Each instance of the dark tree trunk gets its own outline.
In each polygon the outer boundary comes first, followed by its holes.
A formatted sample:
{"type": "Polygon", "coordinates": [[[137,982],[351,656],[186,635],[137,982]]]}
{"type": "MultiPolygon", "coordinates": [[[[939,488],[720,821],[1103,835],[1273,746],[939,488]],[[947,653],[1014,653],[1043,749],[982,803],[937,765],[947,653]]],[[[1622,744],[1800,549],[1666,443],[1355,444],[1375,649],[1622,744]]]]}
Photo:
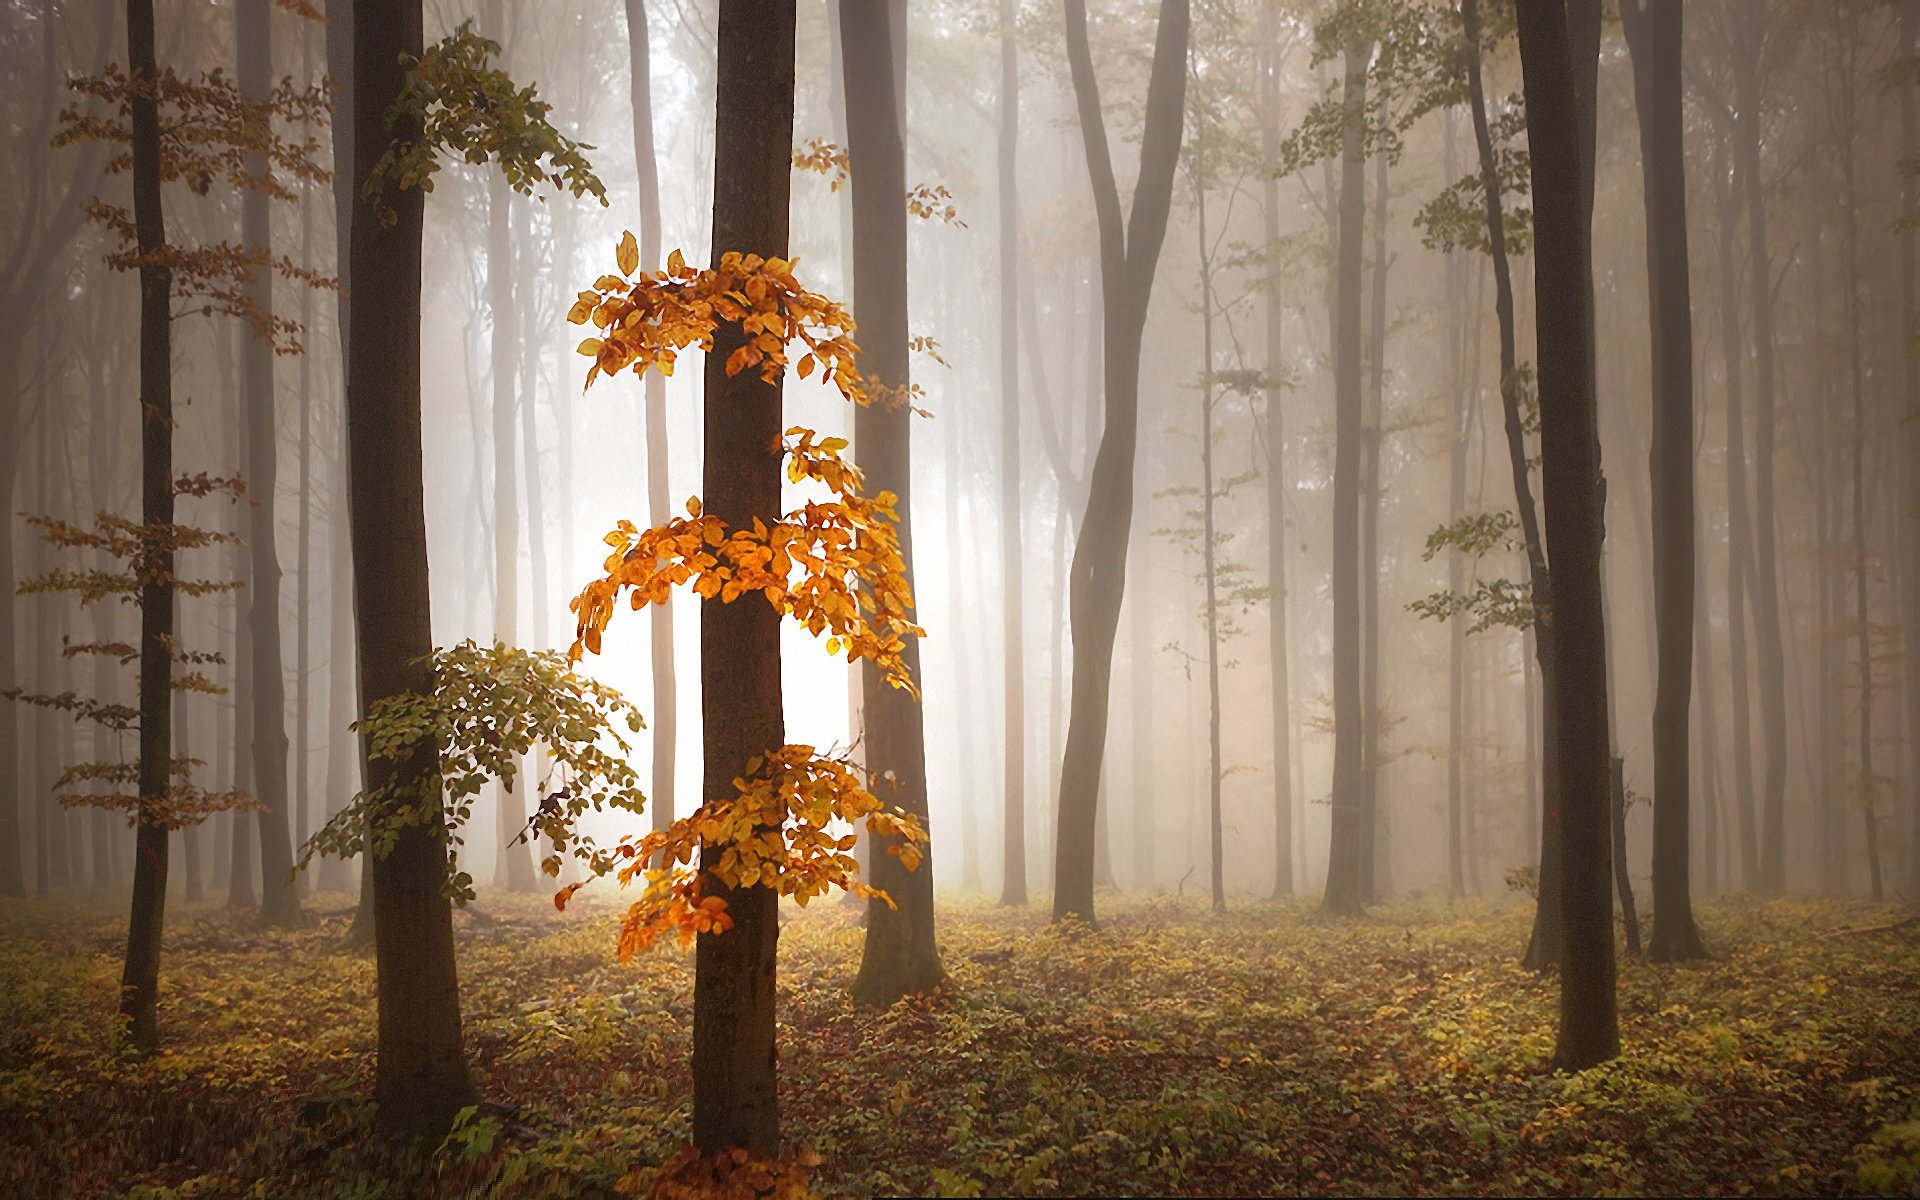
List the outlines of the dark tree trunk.
{"type": "Polygon", "coordinates": [[[1347,47],[1343,90],[1344,138],[1338,210],[1335,301],[1333,320],[1335,415],[1332,550],[1334,752],[1329,863],[1322,908],[1331,913],[1356,914],[1364,906],[1367,851],[1364,830],[1365,719],[1362,668],[1360,516],[1363,424],[1361,295],[1363,256],[1366,80],[1372,45],[1347,47]]]}
{"type": "MultiPolygon", "coordinates": [[[[142,563],[140,592],[138,813],[130,923],[119,1010],[132,1046],[145,1053],[159,1049],[156,1006],[168,868],[168,830],[161,810],[170,785],[172,657],[167,646],[174,626],[174,554],[169,542],[156,541],[142,563]]],[[[170,268],[155,260],[167,245],[162,200],[161,129],[154,90],[140,87],[130,97],[132,180],[141,295],[139,382],[142,520],[149,531],[170,528],[174,519],[170,268]]],[[[127,0],[128,73],[135,82],[158,79],[153,0],[127,0]]]]}
{"type": "MultiPolygon", "coordinates": [[[[1655,518],[1652,528],[1658,663],[1653,729],[1654,743],[1653,960],[1667,962],[1703,956],[1704,950],[1692,915],[1690,889],[1691,729],[1695,622],[1695,563],[1693,354],[1685,198],[1686,172],[1682,103],[1682,13],[1679,5],[1623,0],[1622,16],[1633,61],[1641,135],[1652,374],[1653,429],[1650,468],[1655,518]]],[[[1629,923],[1629,951],[1636,950],[1637,930],[1629,923]]]]}
{"type": "Polygon", "coordinates": [[[1147,98],[1139,174],[1125,227],[1087,35],[1085,0],[1068,0],[1066,17],[1068,57],[1097,216],[1101,258],[1105,419],[1071,570],[1072,698],[1061,774],[1054,917],[1093,920],[1093,840],[1108,721],[1113,645],[1121,606],[1133,506],[1133,481],[1138,429],[1139,366],[1148,301],[1170,211],[1173,176],[1180,149],[1190,15],[1187,0],[1162,0],[1147,98]]]}
{"type": "MultiPolygon", "coordinates": [[[[635,154],[638,172],[641,270],[654,271],[660,268],[662,237],[658,165],[652,118],[650,37],[645,0],[626,0],[635,154]]],[[[650,606],[650,649],[652,690],[651,735],[651,792],[653,830],[664,831],[673,823],[677,740],[677,683],[671,600],[650,606]]],[[[644,379],[644,394],[649,524],[657,528],[672,517],[669,483],[666,377],[651,370],[644,379]]]]}
{"type": "MultiPolygon", "coordinates": [[[[312,699],[311,672],[313,486],[312,459],[314,389],[312,352],[303,352],[299,358],[297,400],[299,415],[297,467],[298,481],[295,616],[294,731],[292,782],[293,845],[296,850],[307,842],[311,832],[311,773],[312,699]]],[[[313,207],[310,187],[304,181],[301,189],[299,263],[313,267],[313,207]]],[[[309,338],[313,337],[315,306],[312,288],[300,288],[300,323],[309,338]]],[[[301,29],[301,78],[312,78],[312,40],[307,29],[301,29]]],[[[313,878],[303,872],[296,881],[296,895],[306,896],[313,878]]]]}
{"type": "MultiPolygon", "coordinates": [[[[860,322],[860,371],[881,398],[855,412],[855,439],[869,490],[896,493],[897,529],[908,580],[912,580],[912,505],[911,406],[885,398],[897,392],[904,401],[909,378],[905,132],[898,120],[897,97],[905,81],[895,75],[891,25],[904,22],[904,6],[884,0],[841,0],[854,234],[854,314],[860,322]]],[[[911,872],[888,849],[894,839],[885,839],[872,856],[871,881],[893,901],[869,900],[863,956],[852,994],[858,1003],[886,1006],[904,996],[930,993],[945,979],[935,942],[931,853],[911,872]]],[[[891,685],[869,660],[862,667],[865,768],[880,781],[880,798],[928,824],[927,769],[921,704],[911,693],[891,685]]],[[[902,654],[907,671],[917,681],[922,678],[918,639],[909,638],[902,654]]]]}
{"type": "Polygon", "coordinates": [[[1554,1063],[1563,1069],[1582,1069],[1618,1055],[1609,817],[1610,783],[1605,627],[1602,600],[1603,487],[1594,406],[1589,227],[1585,210],[1580,100],[1565,4],[1544,1],[1519,7],[1519,27],[1535,217],[1536,306],[1545,532],[1555,569],[1548,621],[1555,632],[1555,674],[1549,700],[1558,717],[1562,933],[1560,1025],[1554,1063]]]}
{"type": "MultiPolygon", "coordinates": [[[[265,807],[258,815],[261,879],[260,920],[271,927],[296,927],[303,919],[295,887],[289,830],[288,745],[280,614],[281,578],[276,535],[277,428],[273,344],[257,333],[243,347],[242,385],[248,413],[246,454],[251,510],[246,619],[252,643],[253,752],[256,794],[265,807]]],[[[266,103],[272,87],[270,0],[237,0],[234,8],[239,88],[251,103],[266,103]]],[[[243,197],[243,237],[249,247],[271,251],[270,197],[250,188],[243,197]]],[[[247,297],[263,320],[273,313],[272,271],[256,267],[246,285],[247,297]]],[[[257,152],[248,157],[248,171],[266,174],[265,157],[257,152]]]]}
{"type": "Polygon", "coordinates": [[[1023,905],[1027,902],[1025,823],[1026,741],[1022,545],[1018,304],[1019,282],[1017,163],[1019,100],[1014,0],[1000,0],[1000,84],[997,159],[1000,390],[1001,406],[1000,478],[1004,659],[1003,881],[1000,904],[1023,905]]]}
{"type": "Polygon", "coordinates": [[[1764,773],[1759,820],[1757,875],[1749,881],[1764,893],[1777,894],[1785,889],[1784,805],[1787,743],[1784,654],[1777,565],[1775,466],[1776,389],[1773,270],[1769,251],[1761,163],[1760,106],[1768,9],[1755,4],[1735,22],[1736,180],[1744,196],[1747,217],[1749,278],[1756,375],[1755,505],[1753,601],[1758,655],[1764,773]]]}
{"type": "MultiPolygon", "coordinates": [[[[354,593],[358,632],[360,695],[369,707],[392,695],[430,692],[432,637],[424,504],[420,391],[420,340],[423,192],[389,188],[383,197],[397,219],[384,225],[364,199],[356,203],[351,221],[349,266],[356,293],[349,324],[348,412],[354,593]]],[[[373,857],[376,962],[379,982],[375,1095],[383,1127],[422,1136],[442,1133],[459,1110],[476,1100],[463,1048],[450,902],[443,890],[449,869],[446,847],[428,826],[438,821],[439,797],[429,792],[429,822],[404,826],[386,856],[373,857]]],[[[402,56],[422,53],[422,15],[419,0],[354,0],[354,196],[363,196],[365,183],[393,139],[420,137],[417,122],[403,116],[387,124],[404,82],[402,56]]],[[[377,760],[366,763],[367,785],[409,787],[433,769],[437,748],[429,745],[404,762],[377,760]]]]}
{"type": "MultiPolygon", "coordinates": [[[[703,1154],[738,1148],[770,1157],[779,1151],[775,1037],[775,976],[778,933],[776,892],[760,884],[736,889],[708,885],[726,904],[734,926],[722,934],[702,933],[697,939],[693,1047],[693,1143],[703,1154]]],[[[794,5],[722,0],[719,12],[712,262],[729,252],[787,255],[794,89],[794,5]]],[[[726,605],[716,597],[703,600],[700,621],[705,803],[730,801],[748,760],[784,745],[779,613],[758,601],[726,605]]],[[[728,378],[724,362],[745,339],[740,325],[731,322],[716,330],[705,374],[703,500],[706,511],[733,529],[776,520],[780,511],[782,388],[750,370],[728,378]]],[[[722,846],[702,846],[702,868],[717,868],[722,846]]]]}
{"type": "Polygon", "coordinates": [[[1631,886],[1627,845],[1627,791],[1625,777],[1625,759],[1615,756],[1610,761],[1610,805],[1612,860],[1614,889],[1619,903],[1627,953],[1636,959],[1642,955],[1642,948],[1636,900],[1631,886]]]}
{"type": "MultiPolygon", "coordinates": [[[[1552,698],[1555,693],[1555,628],[1545,616],[1550,606],[1551,586],[1546,547],[1533,494],[1525,429],[1521,411],[1512,278],[1506,245],[1502,197],[1490,133],[1479,54],[1480,28],[1477,0],[1461,0],[1466,37],[1470,107],[1482,177],[1489,249],[1493,267],[1499,343],[1500,390],[1508,463],[1529,571],[1529,597],[1535,610],[1534,649],[1541,687],[1541,821],[1536,883],[1536,917],[1522,962],[1539,971],[1559,962],[1562,937],[1560,922],[1560,839],[1558,718],[1552,698]]],[[[1554,0],[1556,19],[1564,8],[1554,0]]]]}

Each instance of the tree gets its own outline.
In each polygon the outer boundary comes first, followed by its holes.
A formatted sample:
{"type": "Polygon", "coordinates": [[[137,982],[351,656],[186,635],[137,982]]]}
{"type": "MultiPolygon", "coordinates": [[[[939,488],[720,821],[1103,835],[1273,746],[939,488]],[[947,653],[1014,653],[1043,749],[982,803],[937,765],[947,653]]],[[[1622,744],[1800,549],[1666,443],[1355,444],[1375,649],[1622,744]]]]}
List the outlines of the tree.
{"type": "Polygon", "coordinates": [[[999,302],[999,386],[1001,397],[1000,488],[1004,624],[1003,777],[1003,879],[1000,903],[1011,907],[1027,903],[1025,828],[1026,737],[1023,602],[1019,363],[1019,247],[1017,161],[1019,121],[1019,85],[1015,0],[1001,0],[999,11],[1000,84],[998,102],[997,165],[999,302]]]}
{"type": "MultiPolygon", "coordinates": [[[[905,78],[896,78],[892,22],[904,20],[904,8],[882,0],[841,0],[840,18],[844,58],[853,218],[854,301],[862,321],[859,367],[873,401],[855,413],[855,441],[869,485],[897,494],[895,528],[907,587],[912,585],[911,425],[914,415],[909,373],[907,217],[904,134],[896,100],[905,78]]],[[[875,843],[870,879],[888,898],[869,900],[864,951],[852,994],[859,1003],[885,1006],[905,996],[931,992],[945,979],[935,940],[931,866],[908,872],[890,843],[875,843]]],[[[912,691],[893,686],[878,665],[869,660],[862,668],[864,765],[891,801],[926,827],[928,807],[925,738],[921,708],[912,691]]],[[[903,649],[904,668],[916,685],[921,675],[917,639],[909,639],[903,649]]]]}
{"type": "MultiPolygon", "coordinates": [[[[421,4],[356,1],[354,9],[354,172],[357,201],[350,223],[349,271],[357,292],[348,327],[348,454],[360,696],[366,712],[393,696],[431,694],[434,686],[422,467],[419,335],[424,198],[443,153],[498,164],[512,188],[529,193],[539,182],[605,199],[578,144],[557,133],[545,118],[550,107],[488,64],[498,47],[463,27],[430,49],[423,49],[421,4]]],[[[425,741],[400,760],[382,759],[365,750],[368,793],[388,798],[373,808],[371,819],[391,818],[403,799],[411,816],[371,853],[376,963],[380,980],[375,1095],[383,1127],[407,1134],[440,1134],[474,1097],[462,1044],[445,845],[434,836],[443,810],[435,745],[425,741]]]]}
{"type": "Polygon", "coordinates": [[[1654,716],[1654,922],[1650,951],[1655,961],[1675,961],[1705,954],[1692,914],[1690,890],[1690,739],[1695,591],[1694,433],[1691,308],[1688,271],[1676,267],[1689,262],[1685,204],[1686,176],[1681,77],[1682,15],[1678,5],[1622,0],[1622,19],[1633,63],[1642,152],[1654,420],[1651,461],[1658,672],[1654,716]]]}
{"type": "MultiPolygon", "coordinates": [[[[1920,895],[1920,520],[1911,519],[1911,514],[1920,513],[1920,359],[1910,353],[1903,356],[1902,395],[1907,443],[1905,490],[1909,520],[1905,523],[1907,572],[1906,681],[1908,686],[1906,739],[1909,759],[1909,866],[1907,895],[1920,895]]],[[[1898,83],[1903,163],[1901,206],[1904,214],[1920,213],[1920,176],[1912,167],[1920,157],[1920,121],[1916,120],[1916,90],[1920,83],[1920,72],[1912,70],[1920,37],[1920,11],[1911,3],[1899,6],[1899,32],[1902,56],[1909,69],[1898,83]]],[[[1920,298],[1920,264],[1916,257],[1915,228],[1910,218],[1899,227],[1900,308],[1904,328],[1911,336],[1920,298]]]]}
{"type": "Polygon", "coordinates": [[[1173,176],[1180,149],[1190,15],[1187,0],[1162,0],[1148,91],[1139,174],[1125,227],[1088,40],[1085,0],[1066,0],[1067,53],[1098,223],[1102,287],[1103,375],[1106,420],[1092,472],[1085,515],[1074,550],[1071,577],[1072,695],[1060,787],[1054,917],[1093,920],[1094,844],[1110,695],[1113,644],[1121,607],[1133,504],[1133,476],[1138,430],[1139,366],[1148,301],[1170,211],[1173,176]]]}
{"type": "Polygon", "coordinates": [[[1360,301],[1364,207],[1366,81],[1372,46],[1369,41],[1345,45],[1341,169],[1335,261],[1334,358],[1335,394],[1335,450],[1332,541],[1334,768],[1329,866],[1322,905],[1331,914],[1359,913],[1365,901],[1361,863],[1366,844],[1363,832],[1363,755],[1360,623],[1360,448],[1362,404],[1360,301]]]}
{"type": "Polygon", "coordinates": [[[1554,1061],[1561,1069],[1582,1069],[1618,1055],[1609,820],[1611,786],[1601,565],[1603,497],[1593,387],[1590,238],[1583,161],[1582,115],[1567,4],[1556,1],[1520,6],[1518,17],[1535,217],[1536,319],[1539,359],[1542,464],[1546,539],[1555,566],[1548,621],[1555,633],[1557,677],[1549,698],[1559,722],[1562,959],[1559,1032],[1554,1061]]]}
{"type": "MultiPolygon", "coordinates": [[[[1272,726],[1275,832],[1274,855],[1274,898],[1290,897],[1294,892],[1292,826],[1291,684],[1289,675],[1288,604],[1285,501],[1287,493],[1285,428],[1281,406],[1283,313],[1278,262],[1269,261],[1263,296],[1265,372],[1262,396],[1265,421],[1262,429],[1267,469],[1267,550],[1268,556],[1270,692],[1272,726]]],[[[1274,5],[1260,4],[1258,14],[1261,156],[1269,165],[1279,157],[1279,84],[1282,53],[1277,41],[1274,5]]],[[[1277,254],[1280,224],[1279,175],[1269,169],[1262,181],[1263,243],[1268,255],[1277,254]]]]}
{"type": "MultiPolygon", "coordinates": [[[[658,165],[652,117],[650,36],[645,0],[626,0],[634,129],[634,148],[639,180],[639,240],[642,270],[659,270],[662,240],[658,165]]],[[[654,828],[660,832],[670,827],[674,815],[678,714],[672,607],[668,602],[653,607],[650,651],[652,684],[651,789],[654,828]]],[[[645,376],[644,390],[648,512],[651,523],[657,526],[671,518],[665,376],[655,372],[645,376]]]]}
{"type": "MultiPolygon", "coordinates": [[[[250,523],[247,627],[251,644],[254,784],[263,806],[258,821],[261,873],[260,920],[269,926],[294,927],[303,923],[293,872],[289,825],[288,744],[280,614],[281,578],[275,525],[278,443],[273,341],[258,333],[244,344],[242,386],[247,408],[246,457],[255,511],[250,523]]],[[[267,106],[272,88],[270,0],[236,0],[234,11],[239,93],[253,106],[267,106]]],[[[270,193],[262,188],[248,188],[243,197],[243,240],[265,256],[271,253],[270,193]]],[[[248,303],[271,326],[274,311],[272,273],[264,263],[253,267],[245,284],[248,303]]],[[[264,146],[251,152],[246,169],[254,175],[270,179],[264,146]]]]}

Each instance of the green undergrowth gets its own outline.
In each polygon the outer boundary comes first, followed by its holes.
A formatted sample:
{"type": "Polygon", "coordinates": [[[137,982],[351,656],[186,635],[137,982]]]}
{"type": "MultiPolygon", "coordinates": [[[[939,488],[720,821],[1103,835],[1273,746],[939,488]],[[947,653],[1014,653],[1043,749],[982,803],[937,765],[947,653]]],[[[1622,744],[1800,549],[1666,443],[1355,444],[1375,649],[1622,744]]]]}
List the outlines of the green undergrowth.
{"type": "MultiPolygon", "coordinates": [[[[847,1001],[862,939],[853,909],[834,904],[789,913],[781,943],[781,1104],[787,1138],[821,1156],[815,1187],[825,1195],[1424,1193],[1455,1194],[1911,1194],[1920,1189],[1920,952],[1896,909],[1833,901],[1705,901],[1700,912],[1712,959],[1675,968],[1621,963],[1622,1059],[1576,1076],[1547,1073],[1558,984],[1517,967],[1530,913],[1521,905],[1424,901],[1382,905],[1357,922],[1325,922],[1307,905],[1257,905],[1216,917],[1193,903],[1109,897],[1098,930],[1053,931],[1041,912],[950,902],[940,920],[951,993],[872,1013],[847,1001]]],[[[116,1052],[112,1021],[122,918],[85,902],[0,904],[0,1194],[39,1196],[609,1196],[622,1176],[668,1157],[688,1134],[691,954],[670,950],[615,963],[616,905],[578,905],[561,915],[539,899],[482,898],[483,916],[458,918],[467,1042],[485,1101],[441,1146],[401,1151],[370,1134],[375,985],[370,957],[333,949],[348,917],[343,898],[319,897],[317,925],[294,933],[263,931],[219,910],[178,913],[169,932],[160,1016],[167,1051],[143,1061],[116,1052]]]]}

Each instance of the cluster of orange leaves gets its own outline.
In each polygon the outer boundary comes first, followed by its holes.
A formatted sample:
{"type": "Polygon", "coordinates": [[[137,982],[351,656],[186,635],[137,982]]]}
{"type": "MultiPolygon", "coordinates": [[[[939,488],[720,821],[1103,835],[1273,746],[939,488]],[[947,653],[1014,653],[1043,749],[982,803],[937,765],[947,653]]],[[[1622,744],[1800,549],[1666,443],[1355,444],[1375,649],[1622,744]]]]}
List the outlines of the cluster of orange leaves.
{"type": "MultiPolygon", "coordinates": [[[[904,656],[908,638],[925,636],[910,616],[913,601],[894,524],[896,495],[864,495],[859,470],[841,456],[847,441],[793,426],[780,443],[791,483],[816,482],[831,496],[748,528],[731,528],[690,498],[686,515],[644,532],[625,520],[604,539],[613,548],[599,577],[570,602],[578,623],[570,661],[601,650],[602,636],[623,591],[634,609],[665,602],[674,586],[689,584],[700,597],[730,603],[754,592],[853,661],[869,659],[892,685],[919,695],[904,656]]],[[[624,920],[618,948],[623,959],[647,949],[665,932],[676,932],[681,942],[732,926],[724,899],[708,887],[766,886],[803,904],[832,887],[892,901],[859,881],[851,826],[863,821],[910,870],[919,863],[926,834],[909,815],[886,809],[867,788],[857,766],[804,745],[785,745],[750,760],[734,783],[737,796],[709,801],[686,819],[614,849],[622,885],[644,876],[646,889],[624,920]],[[703,846],[721,850],[709,863],[696,865],[703,846]]],[[[603,373],[671,371],[677,352],[692,345],[710,351],[719,325],[738,322],[747,339],[724,364],[729,376],[755,368],[770,382],[785,375],[792,342],[806,347],[795,368],[803,379],[819,369],[849,401],[871,402],[855,362],[852,319],[839,305],[799,285],[787,260],[728,252],[715,269],[695,270],[675,250],[664,271],[638,273],[638,245],[629,231],[615,249],[619,275],[604,275],[571,306],[570,323],[592,322],[602,335],[582,341],[578,352],[593,359],[586,386],[603,373]]],[[[576,885],[560,890],[554,902],[564,908],[576,885]]]]}
{"type": "Polygon", "coordinates": [[[665,602],[673,586],[689,583],[699,596],[729,602],[757,591],[777,610],[825,638],[829,654],[844,651],[849,661],[871,659],[892,685],[918,694],[904,660],[906,638],[924,635],[909,615],[913,601],[894,525],[896,496],[887,491],[868,498],[859,491],[859,471],[841,457],[844,439],[816,439],[812,431],[794,426],[784,442],[789,479],[821,482],[837,499],[808,502],[770,525],[756,518],[753,527],[731,529],[690,498],[685,515],[643,532],[624,520],[604,539],[614,550],[604,562],[605,576],[590,583],[569,603],[578,620],[571,658],[601,651],[602,637],[621,592],[629,592],[632,609],[665,602]]]}
{"type": "Polygon", "coordinates": [[[804,1151],[786,1153],[777,1158],[767,1158],[738,1147],[704,1156],[690,1143],[684,1143],[673,1157],[653,1171],[633,1171],[617,1182],[615,1191],[622,1196],[636,1196],[644,1186],[647,1200],[807,1200],[812,1194],[808,1185],[808,1168],[821,1162],[818,1155],[804,1151]]]}
{"type": "MultiPolygon", "coordinates": [[[[822,756],[810,745],[790,744],[748,761],[745,775],[732,780],[736,795],[722,802],[710,801],[667,829],[623,842],[612,851],[623,886],[643,878],[646,889],[623,918],[618,948],[622,962],[651,948],[662,934],[674,933],[683,947],[701,932],[723,932],[732,926],[723,898],[707,893],[709,878],[728,888],[766,886],[804,906],[833,887],[893,905],[886,893],[859,881],[853,826],[862,822],[909,870],[919,866],[927,836],[914,817],[888,808],[863,784],[859,768],[845,759],[822,756]],[[693,869],[703,845],[721,850],[702,870],[693,869]]],[[[556,906],[563,908],[578,884],[556,894],[556,906]]]]}
{"type": "Polygon", "coordinates": [[[591,322],[602,333],[579,344],[578,352],[595,360],[585,382],[632,367],[636,375],[655,368],[670,376],[679,351],[689,346],[710,351],[714,332],[721,324],[738,322],[747,338],[725,363],[729,376],[755,366],[769,382],[778,380],[787,370],[789,345],[797,341],[807,347],[796,368],[804,380],[820,367],[848,400],[862,401],[851,316],[838,304],[799,285],[790,260],[728,251],[717,267],[696,271],[675,249],[664,271],[635,274],[640,254],[632,232],[626,232],[615,252],[620,274],[602,275],[591,289],[581,291],[567,316],[571,324],[591,322]]]}

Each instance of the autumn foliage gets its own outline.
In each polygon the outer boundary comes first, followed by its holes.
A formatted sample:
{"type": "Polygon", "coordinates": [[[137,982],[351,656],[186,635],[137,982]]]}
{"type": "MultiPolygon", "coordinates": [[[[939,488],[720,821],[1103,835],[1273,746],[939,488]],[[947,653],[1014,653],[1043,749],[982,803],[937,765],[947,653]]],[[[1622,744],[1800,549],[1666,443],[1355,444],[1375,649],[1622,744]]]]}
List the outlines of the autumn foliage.
{"type": "MultiPolygon", "coordinates": [[[[644,531],[623,520],[604,540],[613,548],[603,572],[570,602],[578,623],[571,658],[598,652],[617,602],[625,595],[633,609],[665,602],[676,585],[728,604],[755,593],[853,661],[870,660],[893,686],[918,694],[903,657],[908,638],[925,635],[910,617],[913,601],[893,521],[896,495],[862,493],[860,471],[841,456],[848,443],[796,425],[781,440],[790,482],[819,484],[829,498],[808,501],[770,524],[756,518],[752,528],[731,528],[690,498],[685,516],[644,531]]],[[[812,745],[773,746],[747,763],[731,798],[709,802],[671,827],[617,846],[622,884],[644,879],[645,892],[627,913],[618,942],[623,960],[650,947],[663,932],[675,932],[683,944],[702,933],[730,928],[724,899],[709,893],[708,874],[727,887],[762,885],[803,904],[833,887],[885,899],[884,893],[858,882],[852,826],[864,821],[909,868],[917,866],[926,834],[912,816],[882,805],[849,758],[821,755],[812,745]],[[695,867],[702,845],[724,849],[705,871],[695,867]]],[[[691,346],[710,351],[719,325],[738,322],[748,337],[724,365],[729,376],[751,369],[773,382],[792,364],[803,379],[817,372],[851,402],[873,402],[855,365],[854,322],[840,305],[801,286],[788,260],[728,252],[714,269],[696,270],[675,250],[663,272],[638,272],[637,240],[628,232],[616,247],[617,274],[603,275],[577,297],[567,319],[599,330],[577,348],[592,361],[585,384],[624,370],[672,372],[678,352],[691,346]],[[793,364],[794,342],[805,349],[793,364]]],[[[559,891],[555,904],[564,907],[578,884],[559,891]]]]}

